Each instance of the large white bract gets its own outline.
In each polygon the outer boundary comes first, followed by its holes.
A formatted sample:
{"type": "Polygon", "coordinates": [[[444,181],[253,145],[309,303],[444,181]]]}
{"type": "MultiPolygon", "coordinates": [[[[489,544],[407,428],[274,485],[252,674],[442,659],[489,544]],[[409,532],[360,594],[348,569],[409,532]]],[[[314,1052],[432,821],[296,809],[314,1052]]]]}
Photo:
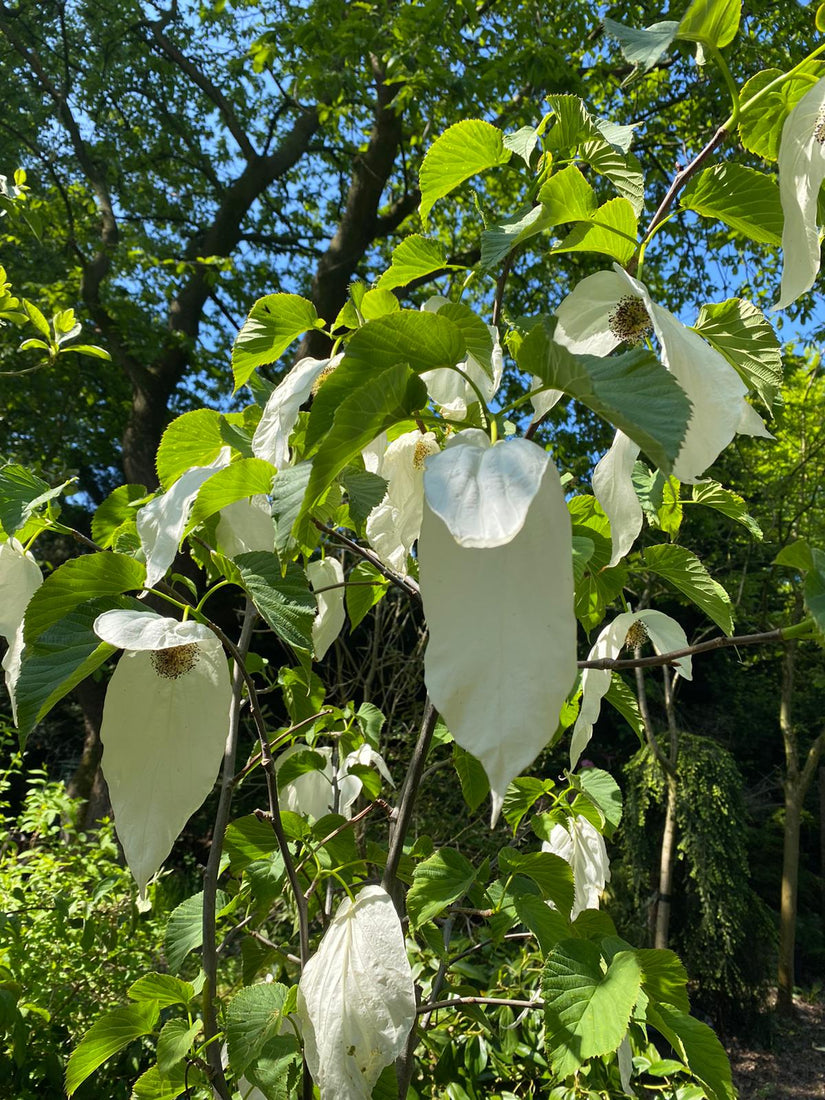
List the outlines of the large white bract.
{"type": "Polygon", "coordinates": [[[611,876],[604,838],[588,820],[580,815],[568,819],[566,825],[558,824],[554,826],[548,839],[542,843],[542,850],[559,856],[571,865],[574,881],[574,900],[569,919],[574,920],[584,909],[598,909],[600,896],[611,876]]]}
{"type": "Polygon", "coordinates": [[[406,954],[403,931],[390,897],[380,886],[366,886],[353,899],[343,899],[316,952],[305,967],[298,986],[298,1011],[304,1040],[306,1061],[323,1100],[368,1100],[383,1068],[401,1056],[415,1020],[416,1006],[412,972],[406,954]]]}
{"type": "Polygon", "coordinates": [[[147,612],[112,611],[99,616],[93,627],[100,638],[125,650],[107,687],[101,730],[103,772],[109,789],[117,832],[129,866],[142,895],[186,823],[212,790],[224,751],[232,692],[226,660],[220,643],[206,627],[197,623],[183,623],[147,612]]]}
{"type": "Polygon", "coordinates": [[[137,514],[136,525],[146,563],[146,588],[151,587],[162,579],[174,560],[185,531],[191,509],[201,487],[215,472],[229,464],[230,450],[225,446],[213,463],[207,466],[191,468],[181,475],[168,490],[141,508],[137,514]]]}
{"type": "Polygon", "coordinates": [[[773,310],[784,309],[811,288],[819,271],[821,242],[817,216],[819,195],[825,175],[825,77],[816,83],[794,107],[784,122],[779,149],[778,164],[780,196],[784,217],[782,242],[783,264],[780,297],[773,310]]]}
{"type": "Polygon", "coordinates": [[[438,453],[439,447],[434,433],[415,431],[405,432],[387,445],[385,437],[377,439],[364,453],[365,465],[387,481],[387,490],[384,498],[368,515],[365,531],[370,545],[384,563],[397,572],[406,573],[407,559],[419,535],[423,510],[425,461],[428,456],[438,453]]]}
{"type": "Polygon", "coordinates": [[[317,612],[312,627],[313,650],[316,660],[321,661],[332,644],[340,633],[345,621],[344,596],[345,592],[343,567],[338,559],[331,556],[310,562],[306,568],[307,579],[314,590],[327,589],[316,593],[317,612]]]}
{"type": "MultiPolygon", "coordinates": [[[[279,791],[282,808],[295,813],[304,814],[316,820],[336,811],[345,818],[352,817],[352,807],[363,787],[362,779],[357,775],[350,773],[350,768],[356,765],[374,767],[391,786],[395,785],[383,757],[365,742],[356,750],[348,754],[335,770],[333,766],[333,749],[329,746],[317,746],[312,750],[324,759],[324,769],[313,769],[285,782],[279,791]],[[337,811],[336,806],[336,786],[337,790],[337,811]]],[[[295,753],[308,750],[308,745],[296,744],[282,752],[275,762],[276,771],[295,753]]]]}
{"type": "Polygon", "coordinates": [[[547,455],[530,441],[497,444],[491,451],[477,445],[474,434],[430,461],[433,465],[463,450],[482,456],[512,451],[506,463],[459,461],[455,469],[471,471],[460,483],[472,485],[485,510],[494,510],[508,489],[501,473],[517,467],[509,507],[502,513],[510,526],[487,514],[477,518],[459,508],[451,510],[446,487],[458,485],[458,478],[436,479],[437,503],[446,513],[452,528],[426,504],[418,550],[421,590],[429,631],[424,678],[432,703],[439,710],[457,743],[482,761],[490,783],[495,822],[509,782],[533,761],[557,728],[560,710],[576,677],[576,629],[570,519],[557,471],[547,455]],[[461,545],[456,537],[488,538],[486,545],[461,545]],[[509,542],[499,542],[503,531],[512,531],[509,542]]]}
{"type": "Polygon", "coordinates": [[[42,583],[43,579],[40,569],[32,555],[26,552],[18,539],[11,538],[0,545],[0,635],[6,639],[8,648],[2,662],[6,685],[11,700],[13,719],[17,724],[17,711],[15,693],[15,685],[20,672],[24,647],[23,628],[26,608],[34,593],[42,583]]]}
{"type": "Polygon", "coordinates": [[[621,431],[617,431],[610,449],[595,466],[592,477],[593,493],[609,519],[612,545],[612,555],[608,565],[613,567],[628,553],[641,530],[643,519],[643,512],[632,481],[632,475],[639,452],[638,446],[621,431]]]}
{"type": "Polygon", "coordinates": [[[555,340],[576,354],[607,355],[622,342],[638,342],[647,332],[654,331],[660,345],[663,365],[672,373],[692,404],[692,411],[686,433],[672,471],[681,482],[693,482],[700,478],[737,433],[770,437],[760,417],[745,399],[748,388],[728,361],[695,332],[684,325],[669,311],[653,302],[645,286],[615,264],[613,271],[601,271],[582,280],[562,302],[557,311],[558,321],[554,336],[555,340]]]}
{"type": "MultiPolygon", "coordinates": [[[[683,628],[669,616],[653,609],[643,609],[636,612],[627,612],[619,615],[601,631],[588,656],[588,660],[616,659],[625,645],[628,633],[633,624],[641,622],[657,654],[672,652],[687,648],[688,643],[683,628]]],[[[580,710],[573,732],[570,749],[570,767],[574,768],[592,735],[593,727],[600,714],[602,699],[609,689],[612,675],[610,670],[587,668],[582,675],[582,692],[580,710]]],[[[685,656],[674,662],[680,676],[688,680],[692,679],[692,661],[690,656],[685,656]]]]}

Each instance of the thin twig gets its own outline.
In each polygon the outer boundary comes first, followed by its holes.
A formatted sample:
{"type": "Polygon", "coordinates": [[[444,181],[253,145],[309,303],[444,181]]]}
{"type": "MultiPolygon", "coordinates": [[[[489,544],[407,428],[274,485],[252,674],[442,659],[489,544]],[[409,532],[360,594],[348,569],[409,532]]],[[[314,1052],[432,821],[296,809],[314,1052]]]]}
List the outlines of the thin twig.
{"type": "Polygon", "coordinates": [[[313,524],[321,531],[330,537],[335,539],[354,553],[371,564],[384,576],[408,595],[420,600],[420,589],[416,581],[411,577],[404,575],[397,574],[386,566],[374,552],[362,546],[339,531],[316,520],[312,520],[313,524]]]}
{"type": "Polygon", "coordinates": [[[445,1008],[459,1008],[470,1005],[487,1005],[526,1009],[543,1009],[544,1003],[543,999],[529,1000],[470,996],[419,1005],[416,1010],[417,1016],[445,1008]]]}
{"type": "Polygon", "coordinates": [[[722,636],[691,646],[666,653],[643,658],[621,659],[604,658],[577,661],[578,669],[598,669],[616,671],[620,670],[671,665],[684,657],[728,647],[733,647],[775,643],[785,643],[794,639],[788,632],[794,628],[779,628],[774,630],[762,633],[728,637],[722,636]]]}

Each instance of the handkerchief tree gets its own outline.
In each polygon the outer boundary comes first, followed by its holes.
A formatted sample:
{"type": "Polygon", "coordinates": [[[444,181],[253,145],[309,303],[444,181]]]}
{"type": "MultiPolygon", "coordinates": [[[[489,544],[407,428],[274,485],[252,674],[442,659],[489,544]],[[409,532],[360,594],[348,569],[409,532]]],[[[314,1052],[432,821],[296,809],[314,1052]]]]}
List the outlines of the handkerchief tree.
{"type": "Polygon", "coordinates": [[[739,0],[694,0],[680,18],[640,30],[605,21],[605,32],[643,76],[669,50],[693,50],[698,65],[718,68],[732,104],[646,220],[644,168],[631,150],[634,129],[594,115],[580,97],[560,94],[536,105],[536,126],[508,134],[482,118],[460,121],[433,141],[419,174],[421,231],[403,239],[371,287],[356,282],[338,316],[322,318],[304,297],[271,293],[253,304],[232,351],[235,393],[254,382],[255,400],[236,412],[190,411],[169,424],[155,457],[160,489],[124,484],[97,509],[82,555],[37,576],[37,537],[62,525],[53,489],[18,465],[0,469],[0,626],[10,646],[5,666],[21,739],[77,684],[115,658],[100,734],[117,831],[143,903],[185,822],[218,783],[217,809],[202,890],[173,913],[164,945],[169,972],[148,974],[130,990],[131,1003],[101,1017],[69,1058],[66,1085],[70,1095],[113,1053],[140,1036],[156,1038],[157,1062],[135,1082],[133,1097],[299,1097],[326,1100],[431,1093],[428,1072],[445,1047],[444,1014],[470,1013],[479,1034],[519,1025],[542,1041],[544,1054],[523,1073],[555,1098],[636,1095],[652,1066],[674,1095],[733,1100],[730,1067],[712,1030],[690,1014],[686,972],[673,952],[630,945],[597,904],[609,880],[610,841],[622,817],[620,788],[604,770],[578,764],[606,700],[642,729],[623,669],[668,667],[690,678],[692,656],[713,648],[816,637],[825,627],[825,552],[810,547],[804,565],[804,617],[790,629],[736,638],[731,600],[689,547],[677,543],[683,498],[753,528],[742,498],[709,479],[708,469],[737,433],[762,436],[782,383],[779,346],[768,318],[746,299],[684,303],[680,317],[655,302],[649,273],[669,262],[656,248],[659,228],[690,211],[760,243],[783,245],[782,307],[809,290],[817,277],[825,91],[812,55],[736,87],[724,58],[740,27],[739,0]],[[349,618],[355,627],[391,587],[422,609],[427,628],[420,734],[405,754],[403,778],[381,753],[383,715],[367,701],[325,706],[313,662],[320,663],[349,618]],[[506,822],[506,838],[475,864],[456,848],[414,842],[410,828],[432,745],[447,743],[469,809],[490,796],[490,822],[506,822]],[[538,428],[561,401],[572,419],[584,407],[616,432],[612,448],[594,459],[591,493],[573,485],[554,459],[553,432],[538,428]],[[426,224],[431,210],[468,185],[477,188],[481,262],[458,271],[426,224]],[[528,940],[541,955],[541,971],[497,968],[468,992],[449,944],[456,913],[470,919],[473,943],[503,954],[528,940]],[[546,311],[524,317],[508,307],[508,274],[525,250],[545,257],[546,311]],[[680,624],[642,600],[653,575],[719,627],[718,637],[691,647],[680,624]],[[328,359],[300,358],[273,387],[258,374],[309,332],[325,333],[333,347],[328,359]],[[228,993],[221,966],[239,940],[265,952],[270,981],[244,952],[244,987],[228,993]],[[559,778],[523,774],[560,739],[569,738],[569,766],[559,778]],[[559,301],[554,276],[574,254],[589,256],[592,271],[559,301]],[[229,588],[244,602],[240,632],[231,634],[211,597],[229,588]],[[233,820],[233,796],[262,774],[267,802],[233,820]],[[255,651],[260,628],[269,629],[291,659],[275,672],[255,651]],[[265,693],[280,686],[291,723],[273,727],[265,693]],[[444,292],[411,309],[405,291],[431,281],[444,292]],[[728,158],[736,141],[767,162],[761,172],[728,158]],[[191,982],[177,976],[199,949],[202,968],[191,982]],[[508,402],[499,395],[503,376],[522,391],[508,402]]]}

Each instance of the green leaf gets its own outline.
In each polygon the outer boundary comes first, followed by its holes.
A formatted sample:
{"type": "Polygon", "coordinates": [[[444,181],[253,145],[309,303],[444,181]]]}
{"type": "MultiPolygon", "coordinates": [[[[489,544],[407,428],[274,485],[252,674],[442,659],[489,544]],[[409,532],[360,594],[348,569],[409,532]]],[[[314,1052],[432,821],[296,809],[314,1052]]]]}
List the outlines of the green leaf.
{"type": "MultiPolygon", "coordinates": [[[[794,78],[783,81],[764,95],[754,106],[742,110],[739,121],[739,135],[746,149],[768,160],[777,160],[782,130],[786,117],[796,104],[821,76],[823,72],[823,64],[818,61],[808,61],[794,78]]],[[[784,74],[779,68],[773,68],[756,73],[744,86],[740,94],[740,101],[743,106],[755,95],[784,74]]]]}
{"type": "Polygon", "coordinates": [[[571,927],[569,921],[557,910],[551,909],[544,900],[534,895],[513,893],[514,906],[519,919],[537,938],[542,955],[547,956],[560,940],[571,937],[571,927]]]}
{"type": "Polygon", "coordinates": [[[554,1071],[561,1080],[571,1075],[589,1058],[607,1054],[617,1050],[627,1032],[630,1016],[638,996],[642,974],[634,951],[623,951],[615,955],[605,973],[602,969],[601,952],[595,944],[580,939],[568,939],[558,943],[545,962],[542,986],[546,1029],[545,1044],[554,1071]]]}
{"type": "Polygon", "coordinates": [[[711,577],[704,566],[695,554],[681,546],[660,544],[646,548],[643,555],[646,568],[670,583],[713,620],[725,634],[731,635],[733,628],[732,606],[730,598],[724,588],[711,577]]]}
{"type": "Polygon", "coordinates": [[[821,634],[825,634],[825,552],[813,547],[811,551],[813,567],[806,575],[804,586],[804,596],[807,609],[814,620],[821,634]]]}
{"type": "Polygon", "coordinates": [[[217,471],[201,486],[191,511],[185,534],[189,534],[194,528],[228,505],[251,496],[261,494],[268,494],[277,471],[269,462],[255,457],[242,459],[217,471]]]}
{"type": "Polygon", "coordinates": [[[520,213],[499,223],[492,225],[482,232],[481,255],[480,260],[482,268],[496,268],[506,256],[522,243],[542,232],[554,223],[549,220],[544,206],[537,205],[528,209],[526,213],[520,213]]]}
{"type": "Polygon", "coordinates": [[[362,528],[372,509],[382,501],[386,493],[387,483],[385,479],[374,473],[354,467],[348,467],[340,474],[340,482],[347,495],[350,517],[358,528],[362,528]]]}
{"type": "Polygon", "coordinates": [[[625,196],[609,200],[597,209],[588,223],[579,223],[552,252],[559,253],[578,251],[593,252],[605,254],[625,265],[635,253],[637,242],[637,216],[631,203],[625,196]]]}
{"type": "Polygon", "coordinates": [[[814,568],[813,551],[806,540],[798,540],[781,549],[774,559],[772,564],[786,566],[804,572],[814,568]]]}
{"type": "Polygon", "coordinates": [[[278,848],[277,840],[270,824],[251,814],[230,823],[226,831],[224,846],[234,872],[241,873],[252,863],[269,858],[278,848]]]}
{"type": "Polygon", "coordinates": [[[30,321],[46,340],[48,347],[51,343],[52,335],[50,326],[44,315],[35,304],[25,299],[23,305],[30,321]]]}
{"type": "Polygon", "coordinates": [[[493,375],[492,357],[493,347],[493,339],[489,328],[479,315],[463,303],[446,302],[438,311],[438,316],[451,322],[459,331],[468,354],[472,356],[491,379],[493,375]]]}
{"type": "MultiPolygon", "coordinates": [[[[164,951],[168,967],[172,971],[179,971],[188,954],[202,945],[203,899],[205,895],[201,892],[188,898],[175,908],[168,918],[164,940],[164,951]]],[[[219,889],[216,893],[216,913],[226,906],[228,899],[219,889]]]]}
{"type": "Polygon", "coordinates": [[[563,391],[581,402],[632,438],[659,468],[669,469],[681,446],[690,414],[690,403],[674,378],[649,351],[639,348],[606,358],[585,355],[575,356],[552,339],[554,320],[543,316],[530,330],[522,341],[517,357],[519,369],[540,378],[543,384],[563,391]]]}
{"type": "Polygon", "coordinates": [[[576,165],[569,165],[551,176],[544,184],[539,192],[538,199],[544,208],[548,226],[570,222],[589,221],[596,212],[598,204],[595,192],[576,165]]]}
{"type": "MultiPolygon", "coordinates": [[[[426,405],[428,397],[425,383],[403,361],[382,370],[377,368],[370,372],[370,378],[351,392],[338,407],[334,415],[333,422],[313,459],[312,468],[302,509],[302,514],[309,514],[342,469],[358,455],[363,448],[382,432],[401,420],[406,419],[426,405]]],[[[344,368],[343,362],[327,384],[344,368]]]]}
{"type": "Polygon", "coordinates": [[[231,999],[226,1011],[226,1036],[230,1066],[236,1075],[241,1075],[260,1054],[265,1044],[272,1038],[278,1036],[283,1020],[282,1011],[287,992],[286,986],[276,982],[264,982],[242,989],[231,999]]]}
{"type": "Polygon", "coordinates": [[[825,31],[825,4],[820,4],[817,9],[815,15],[815,26],[818,31],[821,32],[825,31]]]}
{"type": "Polygon", "coordinates": [[[636,694],[615,671],[612,675],[610,687],[604,698],[621,715],[636,734],[641,744],[645,741],[644,727],[636,694]]]}
{"type": "Polygon", "coordinates": [[[483,120],[467,119],[452,125],[435,141],[426,154],[420,170],[419,183],[421,193],[420,216],[425,221],[433,204],[467,179],[490,168],[507,163],[511,156],[510,150],[505,147],[501,131],[483,120]]]}
{"type": "Polygon", "coordinates": [[[508,786],[503,803],[502,812],[505,819],[514,832],[525,815],[540,797],[552,790],[553,783],[530,776],[524,776],[515,778],[508,786]]]}
{"type": "Polygon", "coordinates": [[[435,239],[429,239],[417,234],[406,238],[393,250],[390,267],[378,280],[375,288],[389,290],[405,286],[414,280],[442,271],[463,270],[463,265],[448,265],[443,243],[435,239]]]}
{"type": "Polygon", "coordinates": [[[236,390],[246,382],[258,367],[274,363],[296,338],[320,324],[314,305],[305,298],[292,294],[271,294],[256,301],[239,332],[232,349],[232,366],[236,390]]]}
{"type": "Polygon", "coordinates": [[[146,1002],[153,1001],[157,1003],[158,1008],[165,1008],[179,1004],[186,1005],[195,995],[194,987],[190,983],[168,974],[150,973],[140,978],[129,987],[128,994],[131,999],[138,1002],[146,1002]]]}
{"type": "Polygon", "coordinates": [[[734,1100],[735,1094],[732,1083],[730,1066],[723,1047],[709,1026],[662,1003],[647,1006],[647,1023],[661,1033],[694,1074],[706,1087],[709,1093],[708,1100],[734,1100]]]}
{"type": "Polygon", "coordinates": [[[643,972],[642,988],[650,999],[656,1004],[664,1002],[681,1012],[688,1013],[690,1009],[687,991],[688,975],[681,961],[674,952],[666,949],[639,949],[636,953],[643,972]]]}
{"type": "Polygon", "coordinates": [[[92,629],[96,617],[105,611],[117,609],[145,610],[145,606],[130,598],[101,598],[81,604],[46,630],[24,650],[22,666],[15,688],[20,743],[23,748],[29,734],[60,700],[108,659],[117,650],[99,639],[92,629]]]}
{"type": "Polygon", "coordinates": [[[311,472],[311,462],[307,461],[280,470],[272,483],[270,496],[273,516],[276,526],[276,549],[281,559],[286,560],[291,557],[296,545],[292,536],[292,532],[301,510],[311,472]]]}
{"type": "Polygon", "coordinates": [[[621,791],[617,783],[609,773],[599,768],[582,768],[578,774],[578,778],[584,791],[594,803],[598,806],[611,828],[610,832],[616,829],[620,823],[622,815],[622,798],[621,791]]]}
{"type": "Polygon", "coordinates": [[[83,1037],[69,1058],[66,1071],[66,1089],[69,1096],[104,1062],[135,1039],[152,1032],[160,1010],[155,1002],[114,1009],[96,1022],[83,1037]]]}
{"type": "Polygon", "coordinates": [[[125,555],[106,552],[86,555],[66,561],[45,579],[28,604],[25,620],[25,638],[27,646],[32,643],[51,626],[69,614],[82,603],[97,597],[119,595],[129,590],[140,589],[145,579],[145,565],[125,555]]]}
{"type": "Polygon", "coordinates": [[[377,287],[366,292],[362,299],[360,309],[362,315],[366,321],[375,320],[387,315],[400,311],[401,306],[397,297],[389,289],[381,289],[377,287]]]}
{"type": "Polygon", "coordinates": [[[263,551],[255,551],[238,556],[234,559],[242,578],[245,590],[266,622],[285,642],[294,647],[312,651],[312,625],[317,609],[315,597],[310,590],[303,569],[295,563],[290,563],[283,575],[277,555],[263,551]]]}
{"type": "Polygon", "coordinates": [[[0,524],[7,535],[12,536],[23,527],[29,518],[39,507],[58,496],[76,479],[71,479],[54,488],[22,466],[14,464],[8,464],[0,468],[0,524]]]}
{"type": "Polygon", "coordinates": [[[745,501],[736,493],[712,481],[695,484],[692,490],[692,498],[695,503],[714,509],[743,526],[757,539],[761,541],[763,537],[763,532],[753,517],[748,513],[745,501]]]}
{"type": "Polygon", "coordinates": [[[692,0],[678,27],[677,37],[703,41],[719,48],[727,46],[733,39],[738,31],[741,14],[741,0],[692,0]]]}
{"type": "Polygon", "coordinates": [[[248,1067],[246,1075],[251,1084],[260,1091],[267,1100],[292,1100],[297,1096],[301,1074],[301,1062],[300,1047],[297,1039],[290,1029],[289,1033],[269,1039],[264,1046],[258,1059],[248,1067]]]}
{"type": "Polygon", "coordinates": [[[523,875],[531,879],[539,888],[545,900],[551,900],[562,914],[569,916],[574,897],[573,873],[570,864],[557,855],[545,851],[523,853],[514,848],[506,847],[499,851],[499,868],[504,875],[523,875]]]}
{"type": "Polygon", "coordinates": [[[111,356],[109,352],[102,348],[96,345],[78,344],[80,345],[72,345],[61,348],[61,354],[72,352],[78,353],[86,356],[106,361],[111,361],[111,356]]]}
{"type": "Polygon", "coordinates": [[[733,163],[721,163],[705,170],[692,180],[681,196],[681,206],[705,217],[717,219],[758,243],[781,246],[783,225],[784,221],[778,186],[774,179],[749,167],[733,163]]]}
{"type": "Polygon", "coordinates": [[[744,299],[732,298],[716,304],[703,305],[694,329],[731,363],[749,387],[754,389],[770,411],[782,385],[783,375],[781,346],[770,323],[756,306],[744,299]]]}
{"type": "Polygon", "coordinates": [[[350,584],[345,590],[346,607],[352,630],[358,626],[370,609],[378,603],[386,593],[390,583],[374,566],[367,562],[360,562],[351,572],[348,577],[350,584]]]}
{"type": "Polygon", "coordinates": [[[417,373],[456,365],[464,358],[467,348],[461,329],[449,319],[446,313],[412,310],[403,311],[366,324],[354,334],[348,343],[344,359],[320,389],[312,405],[305,441],[306,454],[311,453],[328,434],[341,406],[361,388],[379,389],[378,376],[391,367],[404,363],[417,373]]]}
{"type": "Polygon", "coordinates": [[[211,409],[198,409],[183,414],[175,419],[164,431],[156,457],[156,468],[161,486],[166,491],[184,473],[193,467],[209,465],[215,460],[224,444],[221,432],[221,414],[211,409]]]}
{"type": "Polygon", "coordinates": [[[504,135],[503,140],[504,146],[523,160],[529,168],[530,160],[538,142],[538,132],[534,127],[524,126],[513,133],[504,135]]]}
{"type": "Polygon", "coordinates": [[[447,847],[439,850],[415,867],[412,884],[407,895],[407,909],[411,924],[416,927],[432,919],[449,905],[463,896],[475,880],[476,871],[466,858],[454,849],[447,847]]]}
{"type": "Polygon", "coordinates": [[[97,509],[91,523],[91,532],[93,540],[104,549],[110,548],[127,527],[135,528],[137,509],[131,506],[133,502],[140,500],[147,495],[147,490],[143,485],[127,484],[118,487],[105,499],[97,509]]]}
{"type": "Polygon", "coordinates": [[[134,1085],[129,1100],[174,1100],[189,1088],[195,1088],[201,1075],[199,1071],[190,1066],[187,1075],[187,1067],[180,1064],[170,1068],[167,1075],[162,1074],[158,1064],[152,1066],[140,1076],[134,1085]]]}
{"type": "Polygon", "coordinates": [[[490,788],[486,773],[480,762],[468,752],[454,743],[452,754],[452,762],[458,776],[464,800],[471,811],[475,812],[488,795],[490,788]]]}
{"type": "Polygon", "coordinates": [[[592,539],[584,536],[572,536],[572,543],[574,578],[576,585],[582,581],[587,566],[595,552],[595,544],[592,539]]]}
{"type": "Polygon", "coordinates": [[[171,1019],[163,1027],[159,1035],[157,1047],[157,1061],[159,1073],[163,1076],[168,1076],[183,1060],[190,1050],[196,1038],[202,1030],[203,1026],[202,1021],[198,1020],[190,1026],[185,1019],[171,1019]]]}
{"type": "Polygon", "coordinates": [[[596,172],[609,178],[621,196],[629,202],[636,217],[639,217],[644,206],[644,176],[639,161],[633,153],[621,154],[609,141],[598,138],[581,145],[580,152],[582,157],[596,172]]]}
{"type": "Polygon", "coordinates": [[[609,18],[603,20],[605,32],[619,41],[622,54],[627,61],[643,71],[649,71],[669,49],[679,27],[678,22],[672,21],[659,22],[643,29],[625,26],[609,18]]]}
{"type": "Polygon", "coordinates": [[[681,501],[680,482],[672,475],[663,479],[662,490],[662,504],[657,514],[657,525],[668,535],[672,538],[676,537],[680,529],[683,515],[683,507],[681,501]]]}

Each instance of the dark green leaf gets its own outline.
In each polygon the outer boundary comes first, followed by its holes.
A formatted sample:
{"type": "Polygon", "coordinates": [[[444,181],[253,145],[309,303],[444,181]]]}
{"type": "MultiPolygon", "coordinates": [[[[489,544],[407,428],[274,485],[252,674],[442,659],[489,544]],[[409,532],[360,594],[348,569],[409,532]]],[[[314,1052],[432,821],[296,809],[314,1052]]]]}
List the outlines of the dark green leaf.
{"type": "Polygon", "coordinates": [[[109,552],[91,554],[68,560],[45,579],[28,604],[25,620],[25,639],[28,646],[50,627],[68,615],[81,604],[98,597],[119,595],[128,590],[141,589],[145,579],[145,566],[131,557],[109,552]]]}
{"type": "Polygon", "coordinates": [[[229,1061],[232,1070],[239,1075],[243,1074],[251,1062],[259,1056],[264,1045],[272,1038],[278,1035],[283,1021],[282,1011],[287,991],[286,986],[276,982],[264,982],[242,989],[232,998],[226,1011],[226,1033],[229,1061]]]}
{"type": "Polygon", "coordinates": [[[647,1023],[661,1033],[688,1066],[693,1074],[703,1082],[709,1093],[708,1100],[734,1100],[735,1092],[732,1084],[730,1066],[724,1050],[710,1027],[686,1014],[660,1003],[655,1006],[649,1005],[647,1011],[647,1023]]]}
{"type": "Polygon", "coordinates": [[[467,859],[454,849],[448,847],[439,850],[415,867],[412,885],[407,895],[407,908],[412,926],[417,926],[432,919],[449,905],[463,896],[475,880],[476,872],[467,859]]]}
{"type": "Polygon", "coordinates": [[[731,635],[733,628],[733,612],[730,598],[722,586],[711,578],[704,566],[695,554],[681,546],[660,544],[646,548],[644,552],[644,561],[647,569],[666,580],[681,592],[715,622],[725,634],[731,635]]]}
{"type": "Polygon", "coordinates": [[[475,812],[489,793],[490,788],[486,773],[482,765],[476,758],[456,744],[453,745],[452,761],[459,779],[463,797],[470,810],[475,812]]]}
{"type": "Polygon", "coordinates": [[[92,519],[91,532],[93,540],[104,549],[110,548],[118,535],[123,533],[124,529],[135,529],[137,509],[131,505],[147,495],[147,490],[143,485],[127,484],[119,487],[110,494],[97,509],[92,519]]]}
{"type": "MultiPolygon", "coordinates": [[[[188,898],[175,908],[168,919],[164,941],[164,948],[167,964],[171,971],[179,971],[187,955],[202,945],[203,893],[201,892],[188,898]]],[[[225,907],[228,899],[222,891],[218,890],[216,894],[216,912],[225,907]]]]}
{"type": "Polygon", "coordinates": [[[544,851],[524,853],[514,848],[506,847],[499,851],[499,868],[503,875],[523,875],[534,881],[539,888],[545,900],[551,900],[562,914],[569,915],[573,903],[574,893],[573,875],[570,864],[557,855],[544,851]]]}
{"type": "Polygon", "coordinates": [[[23,527],[31,515],[41,506],[62,493],[76,479],[71,479],[54,488],[21,465],[8,464],[0,468],[0,524],[7,535],[12,536],[23,527]]]}
{"type": "Polygon", "coordinates": [[[310,591],[303,568],[291,562],[283,576],[277,555],[261,551],[256,551],[240,555],[234,559],[242,578],[244,587],[259,612],[273,630],[286,642],[294,647],[312,651],[312,624],[317,610],[315,597],[310,591]]]}

